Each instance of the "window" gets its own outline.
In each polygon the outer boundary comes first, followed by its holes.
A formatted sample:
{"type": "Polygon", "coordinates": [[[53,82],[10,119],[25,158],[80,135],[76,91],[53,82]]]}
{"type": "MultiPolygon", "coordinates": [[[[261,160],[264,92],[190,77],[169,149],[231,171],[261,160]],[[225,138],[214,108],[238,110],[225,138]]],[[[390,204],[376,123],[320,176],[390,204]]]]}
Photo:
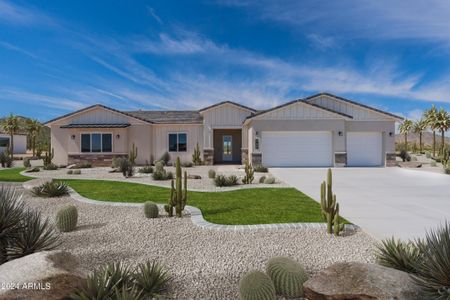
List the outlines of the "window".
{"type": "Polygon", "coordinates": [[[9,138],[5,137],[0,137],[0,147],[9,147],[9,138]]]}
{"type": "Polygon", "coordinates": [[[112,134],[108,133],[93,133],[91,134],[81,134],[81,152],[92,152],[96,153],[101,152],[112,152],[112,134]]]}
{"type": "Polygon", "coordinates": [[[168,137],[169,143],[169,152],[186,152],[187,150],[187,134],[185,133],[169,133],[169,139],[168,137]]]}

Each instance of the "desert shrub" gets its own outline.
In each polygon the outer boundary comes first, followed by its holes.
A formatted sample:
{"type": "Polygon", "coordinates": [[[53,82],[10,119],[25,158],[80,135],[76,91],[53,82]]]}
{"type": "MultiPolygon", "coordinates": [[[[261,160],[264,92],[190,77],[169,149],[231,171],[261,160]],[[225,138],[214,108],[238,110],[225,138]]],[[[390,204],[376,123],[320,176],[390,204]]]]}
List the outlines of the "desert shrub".
{"type": "Polygon", "coordinates": [[[245,184],[250,184],[253,182],[254,178],[254,171],[253,166],[248,162],[250,161],[246,160],[244,165],[245,167],[245,175],[242,181],[245,184]]]}
{"type": "Polygon", "coordinates": [[[50,164],[44,165],[43,169],[46,170],[57,170],[58,168],[58,166],[53,163],[48,163],[50,164]]]}
{"type": "Polygon", "coordinates": [[[192,156],[192,161],[194,165],[201,165],[202,163],[201,156],[201,152],[199,146],[199,144],[197,143],[193,153],[192,156]]]}
{"type": "Polygon", "coordinates": [[[24,172],[31,173],[36,172],[40,172],[40,168],[38,167],[34,167],[32,168],[27,170],[24,172]]]}
{"type": "Polygon", "coordinates": [[[173,179],[173,174],[172,172],[168,172],[164,169],[163,162],[159,161],[155,164],[155,169],[152,175],[152,178],[155,180],[168,180],[173,179]]]}
{"type": "Polygon", "coordinates": [[[436,167],[437,165],[436,161],[432,160],[430,163],[431,168],[432,167],[436,167]]]}
{"type": "Polygon", "coordinates": [[[274,257],[269,260],[266,265],[266,271],[267,275],[271,278],[274,284],[277,295],[281,295],[290,298],[297,298],[303,296],[303,283],[308,280],[308,276],[302,265],[290,258],[286,257],[274,257]]]}
{"type": "Polygon", "coordinates": [[[117,167],[124,177],[132,177],[134,173],[134,167],[132,163],[125,157],[121,157],[117,159],[117,161],[118,167],[117,167]]]}
{"type": "Polygon", "coordinates": [[[68,175],[72,175],[73,174],[73,170],[69,170],[66,172],[68,175]]]}
{"type": "Polygon", "coordinates": [[[403,162],[407,161],[411,161],[411,157],[407,151],[403,150],[401,150],[400,153],[400,155],[399,155],[403,162]]]}
{"type": "Polygon", "coordinates": [[[30,158],[24,158],[23,162],[23,166],[26,168],[30,168],[31,167],[31,163],[30,158]]]}
{"type": "Polygon", "coordinates": [[[251,271],[242,278],[239,283],[239,292],[241,300],[271,300],[275,299],[276,293],[274,285],[271,279],[265,273],[258,271],[251,271]]]}
{"type": "Polygon", "coordinates": [[[119,168],[119,163],[120,157],[113,157],[111,165],[111,168],[119,168]]]}
{"type": "Polygon", "coordinates": [[[77,300],[100,299],[112,299],[117,300],[121,299],[125,300],[142,299],[157,297],[166,292],[168,285],[172,278],[163,267],[154,261],[138,265],[134,271],[120,262],[116,263],[108,264],[96,270],[85,279],[81,287],[76,290],[71,296],[72,299],[77,300]]]}
{"type": "Polygon", "coordinates": [[[448,167],[444,167],[444,173],[446,174],[450,174],[450,166],[446,166],[448,167]]]}
{"type": "Polygon", "coordinates": [[[414,156],[412,158],[411,156],[411,161],[418,161],[418,158],[414,156]]]}
{"type": "Polygon", "coordinates": [[[77,169],[75,169],[74,171],[73,169],[73,174],[76,175],[80,175],[81,174],[81,170],[77,169]]]}
{"type": "Polygon", "coordinates": [[[264,184],[274,184],[275,182],[275,178],[270,176],[268,177],[266,177],[264,181],[264,184]]]}
{"type": "Polygon", "coordinates": [[[214,177],[214,182],[215,186],[220,187],[233,186],[238,184],[238,177],[234,175],[231,175],[227,177],[223,175],[216,175],[215,179],[214,177]]]}
{"type": "Polygon", "coordinates": [[[69,193],[68,185],[64,182],[55,181],[51,181],[42,184],[39,186],[35,187],[32,189],[32,193],[36,196],[43,197],[59,197],[65,195],[69,193]]]}
{"type": "Polygon", "coordinates": [[[210,169],[208,172],[208,176],[210,179],[214,179],[216,177],[216,173],[214,169],[210,169]]]}
{"type": "Polygon", "coordinates": [[[259,172],[266,173],[268,172],[268,168],[262,165],[258,165],[254,166],[254,168],[255,172],[259,172]]]}
{"type": "Polygon", "coordinates": [[[138,170],[138,173],[148,174],[153,173],[153,167],[149,165],[147,165],[143,167],[138,170]]]}
{"type": "Polygon", "coordinates": [[[146,218],[158,218],[159,212],[158,206],[153,202],[149,201],[148,201],[144,203],[144,213],[146,218]]]}
{"type": "Polygon", "coordinates": [[[431,153],[430,152],[426,152],[425,156],[426,154],[426,158],[431,158],[431,153]]]}
{"type": "Polygon", "coordinates": [[[410,273],[414,273],[418,262],[421,258],[421,254],[418,247],[413,243],[409,242],[405,242],[392,238],[384,240],[376,246],[375,254],[378,264],[410,273]]]}
{"type": "Polygon", "coordinates": [[[161,161],[165,164],[163,165],[168,165],[168,162],[169,164],[171,158],[169,153],[167,151],[163,153],[163,154],[158,161],[161,161]]]}
{"type": "Polygon", "coordinates": [[[72,168],[75,169],[90,168],[92,168],[92,164],[88,162],[82,162],[84,163],[80,163],[74,164],[76,165],[72,168]]]}
{"type": "Polygon", "coordinates": [[[226,182],[227,180],[227,186],[233,186],[238,184],[238,177],[235,175],[230,175],[229,177],[228,175],[226,182]]]}
{"type": "Polygon", "coordinates": [[[193,167],[194,164],[192,162],[186,161],[188,162],[183,162],[182,161],[181,166],[186,168],[193,167]]]}
{"type": "Polygon", "coordinates": [[[68,232],[72,231],[76,228],[78,219],[78,211],[76,207],[72,205],[60,209],[57,213],[56,218],[56,224],[58,229],[62,232],[68,232]]]}
{"type": "Polygon", "coordinates": [[[5,168],[11,168],[12,166],[13,161],[8,152],[9,151],[2,151],[4,152],[0,152],[0,165],[5,168]]]}
{"type": "Polygon", "coordinates": [[[259,183],[262,183],[260,184],[264,183],[264,182],[266,178],[266,176],[263,176],[259,178],[259,183]]]}

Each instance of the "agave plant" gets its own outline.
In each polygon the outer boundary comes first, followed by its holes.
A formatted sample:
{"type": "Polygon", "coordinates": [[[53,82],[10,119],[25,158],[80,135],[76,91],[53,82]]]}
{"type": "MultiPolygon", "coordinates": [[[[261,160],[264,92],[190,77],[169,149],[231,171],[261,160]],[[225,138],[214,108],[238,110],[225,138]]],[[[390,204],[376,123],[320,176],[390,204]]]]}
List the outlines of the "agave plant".
{"type": "Polygon", "coordinates": [[[137,265],[137,270],[132,276],[134,283],[137,288],[141,289],[146,296],[151,297],[157,296],[166,291],[168,284],[172,279],[168,272],[156,261],[148,262],[137,265]]]}
{"type": "Polygon", "coordinates": [[[416,273],[417,264],[421,258],[421,252],[417,245],[411,242],[405,242],[392,238],[384,240],[379,244],[376,247],[375,255],[377,259],[378,264],[410,273],[416,273]]]}
{"type": "Polygon", "coordinates": [[[32,193],[36,196],[45,197],[58,197],[66,195],[69,193],[69,189],[67,183],[63,182],[55,181],[52,181],[41,184],[40,186],[35,187],[32,189],[32,193]]]}

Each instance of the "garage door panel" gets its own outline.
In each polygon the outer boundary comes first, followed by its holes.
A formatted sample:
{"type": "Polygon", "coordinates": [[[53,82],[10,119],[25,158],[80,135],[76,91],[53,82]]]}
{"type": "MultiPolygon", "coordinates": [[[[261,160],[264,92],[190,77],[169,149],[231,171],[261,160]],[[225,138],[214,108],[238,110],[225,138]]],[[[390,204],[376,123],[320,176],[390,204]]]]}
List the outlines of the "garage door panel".
{"type": "Polygon", "coordinates": [[[262,132],[262,156],[263,164],[267,166],[295,166],[316,167],[331,166],[332,162],[332,143],[331,132],[262,132]]]}
{"type": "Polygon", "coordinates": [[[369,166],[382,166],[382,137],[381,132],[347,132],[347,165],[356,167],[369,166]]]}

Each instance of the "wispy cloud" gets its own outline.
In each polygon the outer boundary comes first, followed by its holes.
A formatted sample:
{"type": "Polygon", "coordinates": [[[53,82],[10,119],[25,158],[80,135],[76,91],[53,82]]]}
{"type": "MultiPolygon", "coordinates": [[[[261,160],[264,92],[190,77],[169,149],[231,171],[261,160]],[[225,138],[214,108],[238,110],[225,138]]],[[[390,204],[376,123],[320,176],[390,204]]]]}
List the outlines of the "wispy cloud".
{"type": "Polygon", "coordinates": [[[9,43],[2,41],[0,41],[0,47],[20,53],[34,59],[35,59],[39,58],[33,53],[24,49],[9,43]]]}
{"type": "Polygon", "coordinates": [[[21,26],[44,25],[49,26],[56,25],[54,21],[50,17],[36,9],[28,7],[23,6],[6,0],[0,0],[0,22],[1,22],[13,25],[21,26]]]}
{"type": "Polygon", "coordinates": [[[338,47],[338,45],[336,42],[335,38],[327,36],[324,36],[316,34],[310,34],[307,36],[312,45],[316,48],[322,51],[330,50],[338,47]]]}
{"type": "Polygon", "coordinates": [[[160,24],[162,24],[162,20],[161,19],[157,14],[154,8],[153,8],[149,6],[147,6],[147,10],[149,15],[160,24]]]}

